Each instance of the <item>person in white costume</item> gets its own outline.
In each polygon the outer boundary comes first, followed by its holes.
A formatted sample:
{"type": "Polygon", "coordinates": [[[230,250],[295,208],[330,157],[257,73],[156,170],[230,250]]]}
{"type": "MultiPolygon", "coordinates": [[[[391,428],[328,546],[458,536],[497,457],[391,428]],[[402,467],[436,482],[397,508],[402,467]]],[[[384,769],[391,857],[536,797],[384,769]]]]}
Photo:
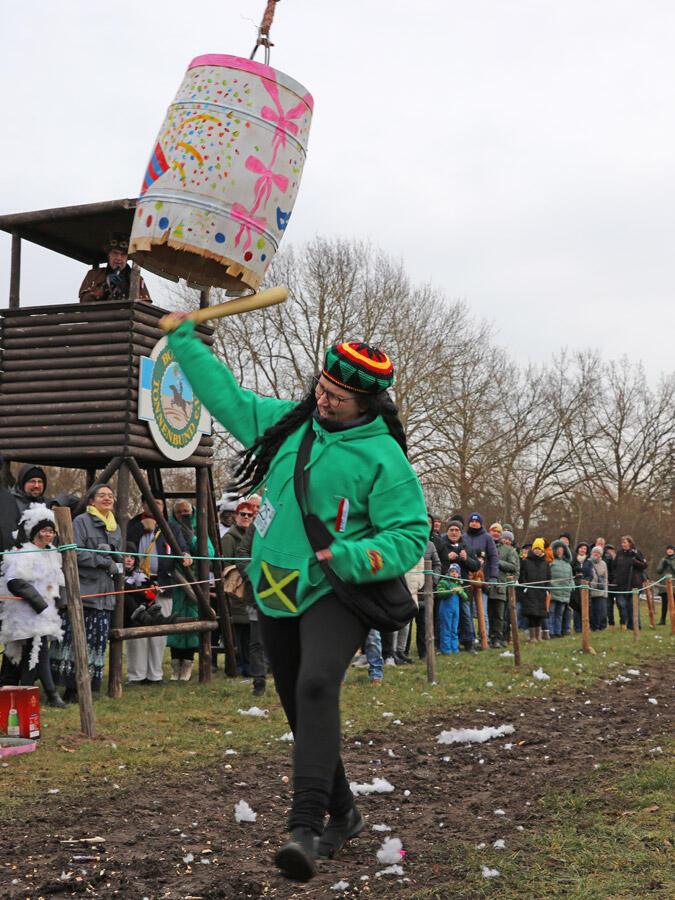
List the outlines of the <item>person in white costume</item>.
{"type": "Polygon", "coordinates": [[[19,681],[21,685],[33,685],[37,676],[41,679],[50,707],[66,707],[55,687],[49,663],[49,639],[60,640],[63,635],[62,622],[57,610],[64,581],[61,555],[53,544],[56,535],[54,513],[45,504],[33,504],[25,510],[19,522],[17,550],[5,554],[0,572],[0,588],[2,625],[0,631],[0,643],[4,643],[7,657],[19,666],[19,681]]]}

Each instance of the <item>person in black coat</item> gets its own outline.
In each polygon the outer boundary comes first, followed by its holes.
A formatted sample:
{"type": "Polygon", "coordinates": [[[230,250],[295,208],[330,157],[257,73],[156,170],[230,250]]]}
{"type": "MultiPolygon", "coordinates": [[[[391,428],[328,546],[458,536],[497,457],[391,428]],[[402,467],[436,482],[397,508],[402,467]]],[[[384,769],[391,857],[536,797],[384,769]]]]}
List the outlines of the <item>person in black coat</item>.
{"type": "MultiPolygon", "coordinates": [[[[644,582],[644,571],[647,567],[647,562],[630,535],[626,535],[621,538],[621,548],[617,553],[614,563],[614,581],[620,613],[622,627],[630,629],[634,628],[633,613],[632,590],[641,588],[644,582]]],[[[638,620],[637,627],[641,625],[638,620]]]]}
{"type": "Polygon", "coordinates": [[[543,538],[537,538],[532,542],[532,547],[521,562],[519,580],[520,585],[518,589],[521,605],[522,613],[528,617],[530,638],[530,642],[541,640],[542,627],[547,619],[547,606],[546,597],[551,585],[551,569],[545,555],[545,544],[543,538]]]}
{"type": "MultiPolygon", "coordinates": [[[[480,567],[480,562],[474,553],[467,545],[462,536],[462,523],[458,520],[453,520],[449,523],[446,535],[442,536],[436,545],[441,563],[441,571],[443,575],[447,574],[450,565],[454,563],[459,565],[463,582],[468,581],[469,573],[478,571],[480,567]]],[[[459,641],[461,650],[468,651],[473,649],[475,642],[475,637],[470,600],[460,601],[459,641]]],[[[436,619],[437,604],[435,604],[435,632],[438,636],[438,628],[436,619]]]]}

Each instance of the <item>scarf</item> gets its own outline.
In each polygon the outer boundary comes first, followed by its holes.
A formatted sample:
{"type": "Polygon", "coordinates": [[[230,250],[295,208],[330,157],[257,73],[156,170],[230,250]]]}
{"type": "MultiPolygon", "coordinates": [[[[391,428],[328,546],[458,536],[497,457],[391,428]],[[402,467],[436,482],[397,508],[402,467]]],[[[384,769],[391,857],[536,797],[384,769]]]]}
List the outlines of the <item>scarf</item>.
{"type": "Polygon", "coordinates": [[[88,505],[85,510],[93,516],[97,518],[104,523],[107,531],[111,532],[117,530],[117,525],[116,520],[112,511],[108,511],[105,515],[92,505],[88,505]]]}

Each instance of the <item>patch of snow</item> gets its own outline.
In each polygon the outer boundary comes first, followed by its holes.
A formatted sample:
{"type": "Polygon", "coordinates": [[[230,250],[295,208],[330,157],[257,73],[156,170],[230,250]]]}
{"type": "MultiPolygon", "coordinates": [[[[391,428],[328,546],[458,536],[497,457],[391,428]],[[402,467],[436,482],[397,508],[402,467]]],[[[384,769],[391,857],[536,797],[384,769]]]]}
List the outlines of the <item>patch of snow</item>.
{"type": "Polygon", "coordinates": [[[237,755],[237,751],[236,751],[233,749],[226,749],[225,754],[228,755],[237,755]]]}
{"type": "Polygon", "coordinates": [[[395,864],[386,868],[375,873],[376,877],[380,877],[384,875],[403,875],[403,870],[401,866],[395,864]]]}
{"type": "Polygon", "coordinates": [[[481,843],[477,845],[476,849],[480,849],[479,850],[483,849],[487,846],[485,842],[481,842],[481,843]]]}
{"type": "Polygon", "coordinates": [[[495,869],[491,869],[484,865],[481,868],[483,878],[487,878],[496,877],[500,875],[499,871],[495,869]]]}
{"type": "Polygon", "coordinates": [[[504,816],[506,815],[505,811],[502,809],[498,809],[494,810],[494,812],[495,815],[504,816]]]}
{"type": "Polygon", "coordinates": [[[505,848],[505,840],[503,839],[497,839],[493,844],[493,848],[499,850],[504,850],[505,848]]]}
{"type": "Polygon", "coordinates": [[[506,743],[503,747],[504,750],[511,750],[513,746],[513,743],[509,742],[510,743],[506,743]]]}
{"type": "Polygon", "coordinates": [[[383,778],[376,777],[369,783],[359,784],[355,782],[350,782],[350,789],[355,796],[361,794],[365,795],[373,793],[387,793],[394,790],[394,786],[383,778]]]}
{"type": "Polygon", "coordinates": [[[658,700],[655,698],[650,697],[648,700],[649,703],[654,705],[658,705],[658,700]]]}
{"type": "Polygon", "coordinates": [[[485,726],[479,729],[451,729],[447,731],[442,731],[438,737],[437,742],[442,744],[465,743],[483,743],[493,738],[513,733],[516,729],[511,725],[503,725],[496,728],[491,726],[485,726]]]}
{"type": "Polygon", "coordinates": [[[47,792],[50,794],[57,794],[61,791],[58,789],[51,789],[47,792]]]}
{"type": "Polygon", "coordinates": [[[183,862],[187,864],[191,863],[194,859],[194,855],[191,853],[189,853],[183,858],[183,862]]]}
{"type": "Polygon", "coordinates": [[[257,813],[254,812],[246,801],[241,800],[234,807],[235,820],[237,823],[246,822],[255,822],[257,818],[257,813]]]}
{"type": "Polygon", "coordinates": [[[499,654],[500,656],[504,658],[513,657],[514,655],[513,653],[507,650],[499,654]]]}
{"type": "Polygon", "coordinates": [[[372,826],[372,830],[374,830],[380,832],[384,832],[391,831],[391,828],[385,824],[376,824],[372,826]]]}
{"type": "Polygon", "coordinates": [[[402,841],[398,838],[386,838],[380,849],[377,852],[377,858],[378,862],[386,864],[394,864],[399,862],[404,853],[402,847],[402,841]]]}
{"type": "Polygon", "coordinates": [[[238,713],[242,715],[247,715],[257,717],[268,717],[269,713],[269,710],[263,709],[258,708],[257,706],[253,706],[247,710],[238,709],[238,713]]]}
{"type": "Polygon", "coordinates": [[[489,681],[485,683],[487,687],[491,687],[493,686],[493,682],[492,681],[489,681]]]}
{"type": "Polygon", "coordinates": [[[349,883],[343,880],[340,880],[335,884],[331,886],[331,890],[338,891],[344,891],[349,887],[349,883]]]}
{"type": "Polygon", "coordinates": [[[640,675],[640,671],[636,669],[627,669],[627,674],[632,675],[638,676],[640,675]]]}
{"type": "Polygon", "coordinates": [[[536,679],[542,681],[550,680],[550,676],[544,672],[542,666],[538,669],[533,671],[532,675],[536,679]]]}

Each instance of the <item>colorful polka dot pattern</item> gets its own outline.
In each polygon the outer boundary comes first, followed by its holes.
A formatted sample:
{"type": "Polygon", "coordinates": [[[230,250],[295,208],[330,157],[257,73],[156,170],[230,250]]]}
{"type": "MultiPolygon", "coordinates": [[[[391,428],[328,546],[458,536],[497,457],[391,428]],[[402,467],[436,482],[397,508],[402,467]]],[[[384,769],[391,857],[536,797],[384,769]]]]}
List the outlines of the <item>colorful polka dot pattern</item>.
{"type": "Polygon", "coordinates": [[[279,72],[264,66],[264,74],[251,71],[249,61],[223,56],[228,65],[205,64],[191,67],[167,113],[144,177],[131,237],[130,251],[143,247],[165,244],[176,249],[175,262],[161,267],[171,274],[181,276],[181,250],[189,249],[228,264],[232,261],[245,267],[247,275],[241,277],[249,287],[257,288],[274,256],[292,213],[306,156],[313,101],[308,92],[279,72]]]}

